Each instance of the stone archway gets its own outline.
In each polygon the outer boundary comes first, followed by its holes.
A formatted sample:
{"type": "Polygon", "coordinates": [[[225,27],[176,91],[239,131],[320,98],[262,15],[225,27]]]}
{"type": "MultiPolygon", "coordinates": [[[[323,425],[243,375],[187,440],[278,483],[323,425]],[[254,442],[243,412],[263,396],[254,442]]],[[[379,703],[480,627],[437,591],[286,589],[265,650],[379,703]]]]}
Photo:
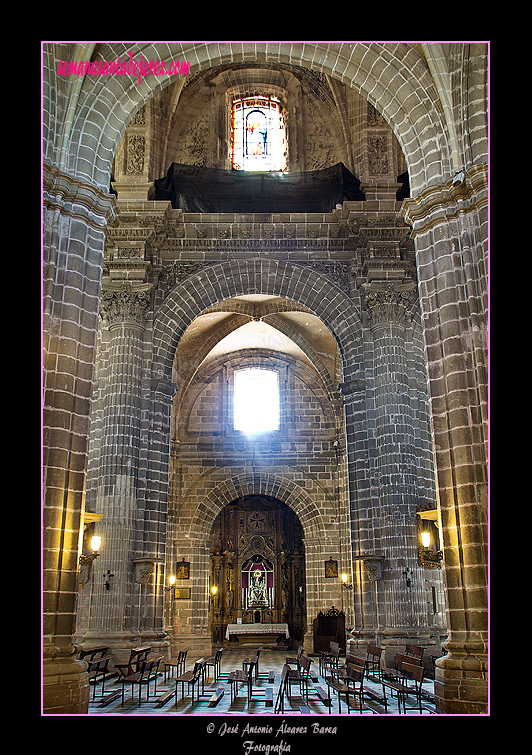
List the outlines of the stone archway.
{"type": "MultiPolygon", "coordinates": [[[[312,646],[312,620],[319,612],[333,605],[340,606],[342,598],[339,580],[327,580],[323,578],[324,562],[331,558],[339,563],[342,570],[351,569],[348,511],[338,512],[335,502],[327,498],[322,490],[309,488],[307,479],[301,480],[301,473],[288,467],[276,474],[265,468],[248,472],[222,468],[215,471],[206,479],[199,481],[195,496],[191,497],[180,518],[172,515],[173,526],[168,534],[167,572],[182,559],[190,563],[196,579],[183,585],[193,585],[189,604],[181,603],[181,613],[172,605],[175,640],[203,653],[211,650],[211,630],[209,616],[211,609],[212,564],[211,539],[215,523],[225,508],[234,506],[235,502],[263,497],[280,502],[282,506],[291,510],[301,526],[304,555],[302,566],[305,576],[305,635],[300,638],[310,650],[312,646]],[[186,529],[181,525],[187,521],[186,529]]],[[[347,607],[347,622],[353,621],[351,608],[347,607]]],[[[289,560],[276,553],[280,563],[289,560]]],[[[234,565],[239,560],[235,555],[234,565]]],[[[242,552],[246,552],[244,542],[242,552]]]]}
{"type": "Polygon", "coordinates": [[[325,323],[337,341],[343,364],[344,380],[350,380],[355,376],[361,347],[361,315],[338,287],[318,273],[307,267],[274,259],[252,258],[241,260],[233,260],[208,266],[189,277],[186,285],[177,285],[166,299],[156,316],[153,328],[153,352],[152,375],[171,383],[175,353],[181,336],[193,319],[210,306],[230,297],[252,293],[262,293],[285,297],[304,305],[325,323]]]}
{"type": "MultiPolygon", "coordinates": [[[[184,59],[190,54],[198,68],[246,58],[270,59],[313,67],[361,90],[393,126],[409,164],[413,197],[403,212],[413,225],[418,258],[423,323],[426,329],[436,445],[438,449],[439,487],[448,562],[454,565],[452,617],[454,635],[448,667],[442,671],[443,697],[465,699],[465,709],[456,704],[458,713],[476,709],[468,701],[482,696],[485,676],[486,630],[485,524],[486,464],[483,454],[463,464],[463,474],[457,480],[455,448],[471,449],[482,435],[485,387],[485,311],[480,302],[486,291],[487,179],[481,145],[486,139],[483,125],[470,140],[471,156],[464,154],[465,168],[471,168],[474,147],[480,156],[469,173],[453,178],[446,120],[453,106],[449,86],[443,108],[433,106],[441,73],[434,77],[414,48],[408,45],[356,44],[352,45],[296,44],[284,58],[280,46],[256,43],[247,46],[165,45],[163,51],[151,45],[120,45],[121,55],[144,53],[160,59],[184,59]],[[468,613],[466,595],[472,590],[481,595],[482,610],[468,613]],[[472,419],[472,426],[461,426],[453,407],[461,405],[472,419]],[[440,376],[468,375],[469,385],[451,385],[440,376]],[[471,695],[461,679],[470,674],[473,656],[481,659],[473,671],[471,695]],[[451,305],[444,311],[439,305],[439,293],[445,291],[451,305]],[[452,403],[445,399],[453,391],[452,403]]],[[[71,659],[73,651],[67,617],[74,617],[77,542],[83,505],[83,475],[78,472],[84,465],[102,269],[105,224],[113,209],[107,190],[114,151],[131,114],[166,82],[86,77],[66,91],[58,92],[53,48],[44,54],[45,142],[44,196],[45,204],[45,329],[47,333],[43,422],[45,428],[45,610],[47,711],[71,712],[87,703],[77,688],[80,669],[71,659]],[[53,365],[69,362],[70,381],[57,380],[53,365]],[[61,581],[62,621],[56,614],[58,573],[61,581]],[[83,291],[75,303],[69,300],[72,290],[83,291]]],[[[163,380],[155,390],[156,411],[166,411],[168,390],[163,380]]],[[[111,57],[109,47],[101,46],[102,58],[111,57]]],[[[484,95],[476,94],[478,104],[485,109],[484,95]]],[[[467,98],[475,85],[466,81],[467,98]]]]}
{"type": "MultiPolygon", "coordinates": [[[[152,60],[165,63],[166,68],[176,60],[190,62],[190,76],[207,68],[249,61],[294,65],[309,68],[337,79],[348,86],[360,90],[393,127],[409,165],[410,183],[415,192],[452,174],[449,140],[443,112],[432,106],[434,82],[426,63],[412,45],[401,43],[392,45],[377,43],[274,43],[256,42],[215,44],[205,43],[144,43],[102,45],[98,52],[100,60],[152,60]]],[[[139,106],[160,90],[174,81],[176,77],[152,75],[139,79],[132,76],[99,77],[86,76],[70,104],[76,116],[62,125],[61,145],[63,152],[59,159],[78,177],[107,190],[113,156],[125,127],[139,106]],[[102,122],[104,128],[92,127],[86,121],[86,111],[95,111],[94,121],[102,122]]],[[[45,54],[45,63],[56,75],[57,63],[45,54]]],[[[78,54],[93,55],[95,50],[88,49],[78,54]]]]}

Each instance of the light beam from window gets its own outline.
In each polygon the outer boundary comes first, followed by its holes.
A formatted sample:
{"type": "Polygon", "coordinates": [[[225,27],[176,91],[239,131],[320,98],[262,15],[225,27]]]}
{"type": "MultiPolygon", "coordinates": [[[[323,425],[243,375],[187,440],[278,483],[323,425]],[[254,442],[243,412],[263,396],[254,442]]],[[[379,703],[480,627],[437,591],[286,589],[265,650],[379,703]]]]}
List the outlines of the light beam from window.
{"type": "Polygon", "coordinates": [[[274,431],[279,429],[279,396],[278,373],[271,370],[251,368],[236,371],[234,378],[234,427],[248,435],[274,431]]]}

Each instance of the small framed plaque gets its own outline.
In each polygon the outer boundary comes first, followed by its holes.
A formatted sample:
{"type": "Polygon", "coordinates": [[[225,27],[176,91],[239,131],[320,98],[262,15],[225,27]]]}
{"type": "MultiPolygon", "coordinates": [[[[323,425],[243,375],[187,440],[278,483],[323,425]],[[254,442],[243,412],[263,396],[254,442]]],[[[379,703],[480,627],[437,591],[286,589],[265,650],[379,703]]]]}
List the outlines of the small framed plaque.
{"type": "Polygon", "coordinates": [[[174,589],[174,599],[178,600],[183,599],[191,599],[191,588],[187,587],[178,587],[174,589]]]}

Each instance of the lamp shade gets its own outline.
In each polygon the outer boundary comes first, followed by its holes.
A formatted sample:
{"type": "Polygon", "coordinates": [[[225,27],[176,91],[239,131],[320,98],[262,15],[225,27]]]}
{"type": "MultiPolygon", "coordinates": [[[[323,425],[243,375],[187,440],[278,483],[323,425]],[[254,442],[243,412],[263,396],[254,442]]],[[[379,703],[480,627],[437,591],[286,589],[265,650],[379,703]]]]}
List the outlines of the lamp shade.
{"type": "Polygon", "coordinates": [[[90,544],[91,550],[95,553],[99,551],[101,544],[101,537],[99,536],[92,536],[90,544]]]}

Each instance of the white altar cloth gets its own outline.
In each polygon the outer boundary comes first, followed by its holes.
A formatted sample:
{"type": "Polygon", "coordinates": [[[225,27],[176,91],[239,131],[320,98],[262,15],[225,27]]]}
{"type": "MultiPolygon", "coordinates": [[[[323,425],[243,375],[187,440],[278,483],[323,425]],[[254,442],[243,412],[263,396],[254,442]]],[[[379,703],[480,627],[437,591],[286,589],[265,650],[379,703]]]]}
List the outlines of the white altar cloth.
{"type": "Polygon", "coordinates": [[[285,623],[272,624],[231,624],[227,625],[226,634],[226,639],[229,640],[231,635],[246,634],[252,635],[263,634],[278,634],[276,635],[284,634],[286,638],[289,638],[289,632],[288,625],[285,623]]]}

